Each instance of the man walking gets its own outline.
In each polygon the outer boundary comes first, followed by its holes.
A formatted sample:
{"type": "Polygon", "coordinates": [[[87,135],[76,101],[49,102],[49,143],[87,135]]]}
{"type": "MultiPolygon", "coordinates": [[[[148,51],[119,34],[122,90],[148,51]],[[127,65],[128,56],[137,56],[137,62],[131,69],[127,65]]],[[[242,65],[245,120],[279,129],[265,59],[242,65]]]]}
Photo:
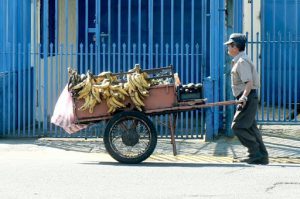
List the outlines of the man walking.
{"type": "Polygon", "coordinates": [[[260,85],[258,75],[256,71],[256,68],[252,62],[248,57],[244,51],[247,40],[244,34],[237,33],[232,33],[228,41],[224,43],[228,48],[228,54],[233,58],[232,62],[231,79],[232,91],[234,96],[240,103],[237,107],[233,120],[231,128],[234,134],[236,135],[243,146],[247,147],[249,153],[248,157],[240,162],[245,162],[251,164],[269,164],[268,153],[262,139],[262,135],[257,127],[257,124],[255,118],[257,110],[258,102],[257,92],[256,89],[258,89],[260,85]]]}

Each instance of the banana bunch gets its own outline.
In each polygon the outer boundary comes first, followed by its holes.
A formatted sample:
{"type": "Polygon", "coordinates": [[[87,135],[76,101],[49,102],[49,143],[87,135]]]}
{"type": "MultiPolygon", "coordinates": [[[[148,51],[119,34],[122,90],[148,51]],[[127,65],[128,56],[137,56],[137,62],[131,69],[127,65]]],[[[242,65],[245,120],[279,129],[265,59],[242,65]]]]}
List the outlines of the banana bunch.
{"type": "Polygon", "coordinates": [[[91,73],[88,72],[85,79],[81,82],[74,86],[72,88],[73,91],[77,91],[75,95],[77,96],[77,99],[82,99],[82,97],[85,101],[85,103],[78,109],[81,110],[85,110],[89,109],[89,112],[92,113],[94,108],[97,103],[101,103],[102,99],[101,101],[100,95],[96,88],[94,86],[96,82],[95,78],[93,77],[91,73]]]}
{"type": "Polygon", "coordinates": [[[142,111],[142,107],[146,106],[145,105],[143,101],[145,98],[145,97],[149,96],[149,92],[148,90],[150,87],[150,85],[146,79],[148,78],[148,77],[147,73],[143,72],[142,74],[140,69],[137,65],[133,70],[131,74],[127,74],[127,82],[124,84],[124,88],[128,93],[132,101],[136,107],[139,111],[142,111]]]}

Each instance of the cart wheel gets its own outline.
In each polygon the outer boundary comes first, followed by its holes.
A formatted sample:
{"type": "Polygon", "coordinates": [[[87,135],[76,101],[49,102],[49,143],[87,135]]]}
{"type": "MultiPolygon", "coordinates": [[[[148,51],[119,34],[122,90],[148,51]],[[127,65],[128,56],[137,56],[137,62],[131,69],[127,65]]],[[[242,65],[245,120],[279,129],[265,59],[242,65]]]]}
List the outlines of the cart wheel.
{"type": "Polygon", "coordinates": [[[157,136],[155,128],[151,120],[144,114],[140,112],[134,111],[125,111],[115,115],[108,123],[105,129],[104,136],[104,141],[105,147],[108,153],[116,160],[122,163],[134,164],[139,163],[143,161],[149,157],[153,152],[156,146],[157,142],[157,136]]]}

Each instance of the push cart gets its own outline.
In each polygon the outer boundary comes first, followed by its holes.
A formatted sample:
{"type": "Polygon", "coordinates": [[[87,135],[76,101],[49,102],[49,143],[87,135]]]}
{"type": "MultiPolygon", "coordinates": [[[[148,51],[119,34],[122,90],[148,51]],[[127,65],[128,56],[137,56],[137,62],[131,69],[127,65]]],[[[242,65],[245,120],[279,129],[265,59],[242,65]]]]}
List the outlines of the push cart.
{"type": "MultiPolygon", "coordinates": [[[[193,93],[185,93],[180,90],[174,80],[173,67],[171,66],[161,68],[142,70],[148,74],[149,74],[149,78],[164,81],[166,83],[158,85],[151,86],[149,90],[149,95],[144,101],[145,106],[143,111],[136,110],[135,107],[130,98],[125,99],[126,108],[121,109],[112,114],[107,113],[108,109],[106,103],[101,103],[95,106],[93,113],[89,113],[88,111],[77,110],[85,101],[73,98],[74,102],[74,112],[77,119],[76,123],[86,123],[88,124],[95,123],[107,120],[103,139],[106,150],[114,159],[121,163],[134,164],[139,163],[147,159],[154,152],[157,142],[157,133],[154,125],[148,116],[163,115],[169,115],[168,126],[170,130],[171,139],[171,143],[173,147],[173,154],[177,155],[175,139],[176,121],[178,113],[186,111],[197,110],[208,107],[229,105],[236,104],[236,101],[228,101],[213,103],[205,103],[205,101],[202,97],[202,88],[193,93]]],[[[116,73],[121,82],[128,73],[116,73]]]]}

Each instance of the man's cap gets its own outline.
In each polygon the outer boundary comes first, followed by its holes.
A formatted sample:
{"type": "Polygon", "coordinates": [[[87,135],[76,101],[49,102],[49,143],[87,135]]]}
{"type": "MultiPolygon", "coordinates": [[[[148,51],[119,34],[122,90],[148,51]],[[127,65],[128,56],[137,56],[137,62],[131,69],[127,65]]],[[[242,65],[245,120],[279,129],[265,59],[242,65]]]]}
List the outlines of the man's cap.
{"type": "Polygon", "coordinates": [[[224,45],[227,45],[232,43],[236,43],[244,45],[247,41],[247,39],[245,35],[240,33],[233,33],[232,35],[231,33],[229,40],[224,43],[224,45]]]}

